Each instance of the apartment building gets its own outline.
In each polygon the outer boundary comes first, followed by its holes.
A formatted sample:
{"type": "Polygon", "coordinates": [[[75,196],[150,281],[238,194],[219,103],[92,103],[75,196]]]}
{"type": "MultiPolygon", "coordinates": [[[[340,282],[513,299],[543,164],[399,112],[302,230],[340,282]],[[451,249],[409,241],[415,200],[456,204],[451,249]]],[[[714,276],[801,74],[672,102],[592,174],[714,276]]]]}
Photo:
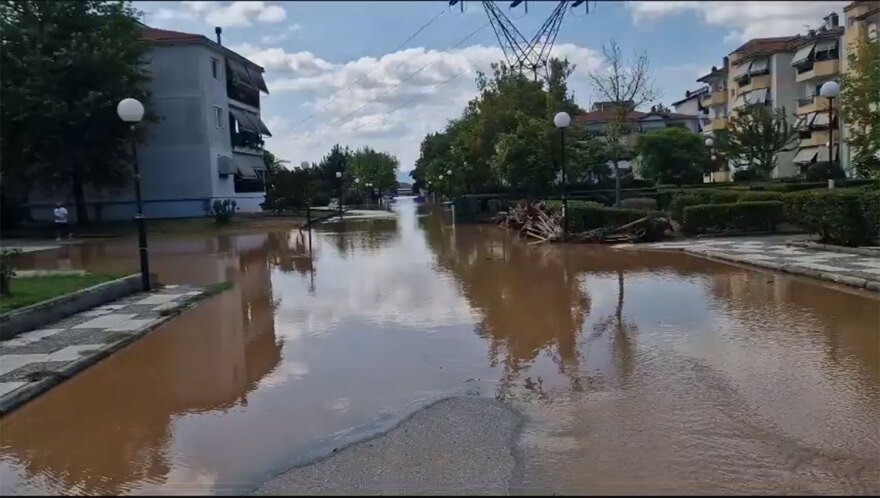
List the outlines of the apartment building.
{"type": "MultiPolygon", "coordinates": [[[[147,128],[146,141],[138,147],[144,215],[148,218],[199,217],[209,215],[214,200],[233,199],[241,212],[258,211],[265,198],[265,168],[263,160],[262,137],[272,135],[261,118],[260,92],[268,93],[260,66],[222,45],[220,28],[216,29],[217,39],[213,40],[201,35],[159,29],[143,26],[143,40],[151,45],[145,64],[151,78],[148,84],[152,99],[143,106],[159,119],[155,122],[142,124],[147,128]]],[[[89,215],[92,220],[130,220],[136,212],[133,185],[115,192],[86,192],[89,215]]],[[[50,219],[54,202],[60,200],[72,205],[74,200],[62,194],[58,197],[32,198],[31,211],[34,219],[50,219]]]]}
{"type": "MultiPolygon", "coordinates": [[[[624,121],[624,133],[620,138],[622,153],[617,165],[623,173],[632,173],[635,178],[640,178],[637,162],[633,154],[636,138],[643,133],[668,127],[680,127],[688,129],[696,133],[700,128],[699,117],[695,115],[668,112],[652,107],[648,112],[636,111],[630,111],[624,121]]],[[[606,137],[608,126],[614,116],[616,111],[614,102],[595,102],[590,111],[573,117],[573,125],[578,126],[589,134],[599,137],[606,137]]]]}
{"type": "MultiPolygon", "coordinates": [[[[841,49],[843,53],[840,60],[840,71],[845,73],[851,70],[848,58],[851,52],[855,50],[859,42],[869,42],[880,43],[880,1],[855,1],[844,7],[844,20],[843,25],[845,29],[841,49]]],[[[841,122],[842,139],[839,152],[841,164],[846,171],[850,171],[852,152],[844,139],[849,135],[849,128],[845,122],[841,122]]]]}

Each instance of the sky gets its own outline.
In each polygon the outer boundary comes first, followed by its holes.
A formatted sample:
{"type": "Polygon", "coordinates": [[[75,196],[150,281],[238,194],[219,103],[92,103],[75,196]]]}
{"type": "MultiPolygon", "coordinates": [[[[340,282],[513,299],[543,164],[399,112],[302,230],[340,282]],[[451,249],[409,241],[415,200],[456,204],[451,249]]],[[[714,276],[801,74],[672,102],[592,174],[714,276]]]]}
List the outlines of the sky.
{"type": "MultiPolygon", "coordinates": [[[[419,154],[419,143],[427,133],[442,130],[448,120],[459,117],[465,104],[477,94],[475,75],[504,56],[480,2],[464,1],[464,12],[445,1],[352,2],[134,1],[149,26],[205,35],[213,39],[215,25],[223,27],[223,44],[264,67],[269,94],[261,97],[262,118],[274,135],[266,140],[266,148],[294,165],[319,161],[336,142],[356,148],[366,145],[395,154],[400,160],[400,180],[404,180],[419,154]]],[[[568,84],[580,106],[587,109],[596,99],[587,75],[603,69],[602,44],[614,39],[627,56],[644,50],[649,57],[659,103],[670,104],[702,85],[695,80],[723,61],[722,57],[753,37],[795,35],[820,25],[824,16],[835,10],[840,16],[847,2],[731,1],[598,1],[567,12],[552,51],[554,55],[570,59],[577,67],[568,84]]],[[[526,38],[531,38],[556,5],[555,1],[532,1],[511,10],[508,1],[495,2],[526,38]]]]}

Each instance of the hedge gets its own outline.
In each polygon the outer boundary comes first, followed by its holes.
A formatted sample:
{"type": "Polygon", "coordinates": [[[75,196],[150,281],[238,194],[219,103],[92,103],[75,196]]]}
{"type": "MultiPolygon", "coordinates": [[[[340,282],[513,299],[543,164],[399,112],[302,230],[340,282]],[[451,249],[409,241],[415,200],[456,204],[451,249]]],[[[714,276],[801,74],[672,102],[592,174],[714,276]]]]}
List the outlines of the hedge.
{"type": "Polygon", "coordinates": [[[706,204],[704,200],[695,195],[680,195],[673,198],[669,205],[668,211],[670,212],[672,219],[681,222],[683,219],[683,211],[686,207],[691,206],[706,204]]]}
{"type": "Polygon", "coordinates": [[[745,231],[764,230],[775,230],[776,225],[783,220],[784,204],[780,201],[764,201],[760,202],[746,202],[694,205],[685,207],[683,211],[683,229],[686,233],[693,234],[704,233],[711,231],[741,230],[745,231]]]}
{"type": "Polygon", "coordinates": [[[749,202],[772,201],[783,201],[785,195],[781,192],[748,191],[740,193],[737,199],[737,202],[749,202]]]}
{"type": "Polygon", "coordinates": [[[793,193],[785,195],[785,212],[787,220],[799,227],[819,235],[824,242],[848,245],[866,244],[877,238],[880,222],[880,192],[873,190],[830,190],[826,189],[793,193]]]}
{"type": "Polygon", "coordinates": [[[621,202],[621,208],[628,209],[638,209],[642,210],[657,211],[658,203],[655,198],[647,197],[633,197],[624,199],[621,202]]]}
{"type": "MultiPolygon", "coordinates": [[[[597,228],[610,227],[617,227],[650,215],[659,213],[647,210],[614,208],[606,207],[597,203],[581,201],[568,201],[569,231],[575,233],[597,228]]],[[[561,207],[561,201],[553,201],[551,205],[561,207]]]]}

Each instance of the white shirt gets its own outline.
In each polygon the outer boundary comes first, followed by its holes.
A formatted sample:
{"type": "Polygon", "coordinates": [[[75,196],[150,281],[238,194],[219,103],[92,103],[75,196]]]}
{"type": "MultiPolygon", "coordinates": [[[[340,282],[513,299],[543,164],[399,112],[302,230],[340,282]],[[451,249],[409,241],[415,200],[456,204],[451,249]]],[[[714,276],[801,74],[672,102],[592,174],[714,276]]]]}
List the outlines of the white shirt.
{"type": "Polygon", "coordinates": [[[55,223],[68,223],[68,210],[64,207],[57,207],[53,210],[55,223]]]}

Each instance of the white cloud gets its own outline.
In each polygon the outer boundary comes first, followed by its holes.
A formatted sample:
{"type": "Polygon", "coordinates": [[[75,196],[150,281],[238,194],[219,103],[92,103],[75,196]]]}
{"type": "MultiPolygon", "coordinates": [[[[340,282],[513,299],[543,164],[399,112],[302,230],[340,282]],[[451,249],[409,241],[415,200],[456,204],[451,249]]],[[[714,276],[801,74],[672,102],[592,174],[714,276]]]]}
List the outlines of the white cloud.
{"type": "MultiPolygon", "coordinates": [[[[477,91],[474,81],[477,71],[489,71],[491,63],[503,60],[503,54],[497,46],[475,45],[446,51],[413,48],[387,54],[378,58],[365,57],[342,64],[334,64],[308,52],[287,53],[283,48],[262,48],[246,45],[234,49],[265,67],[267,81],[272,98],[295,92],[304,98],[300,114],[292,118],[270,117],[273,136],[266,144],[269,148],[295,165],[303,160],[316,161],[336,142],[355,146],[368,145],[397,154],[403,171],[410,169],[418,154],[418,145],[425,134],[442,129],[448,120],[457,117],[477,91]]],[[[601,57],[591,49],[571,44],[560,44],[554,48],[554,55],[566,57],[577,65],[571,83],[574,88],[587,88],[585,74],[601,65],[601,57]]],[[[271,100],[267,99],[264,115],[272,117],[271,100]]]]}
{"type": "Polygon", "coordinates": [[[254,22],[269,24],[283,22],[286,18],[286,10],[281,6],[260,1],[181,1],[179,9],[161,8],[156,12],[155,20],[161,21],[174,20],[199,20],[211,26],[232,27],[251,26],[254,22]]]}
{"type": "Polygon", "coordinates": [[[805,32],[810,27],[815,27],[822,23],[822,17],[835,10],[839,12],[849,2],[843,1],[792,2],[774,1],[683,1],[677,2],[631,1],[627,3],[633,19],[636,23],[655,21],[666,16],[677,15],[686,12],[693,12],[705,23],[712,26],[726,27],[730,29],[724,40],[742,43],[757,37],[786,36],[805,32]]]}

